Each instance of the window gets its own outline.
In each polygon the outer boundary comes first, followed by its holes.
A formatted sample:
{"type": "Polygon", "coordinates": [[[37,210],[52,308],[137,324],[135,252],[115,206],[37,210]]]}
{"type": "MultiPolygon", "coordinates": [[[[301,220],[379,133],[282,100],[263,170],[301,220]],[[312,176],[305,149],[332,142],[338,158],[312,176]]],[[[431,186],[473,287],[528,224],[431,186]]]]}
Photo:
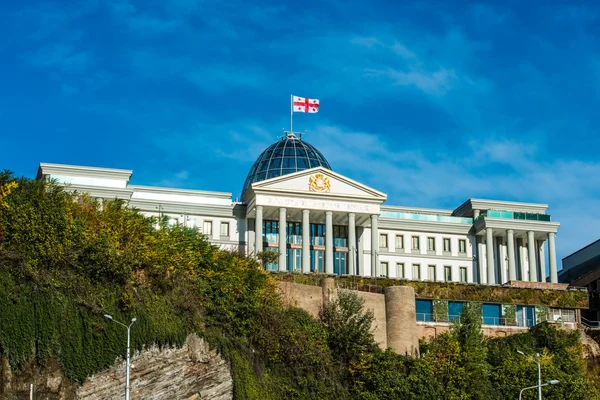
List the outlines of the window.
{"type": "Polygon", "coordinates": [[[452,270],[451,266],[444,266],[444,273],[445,281],[449,282],[452,281],[452,270]]]}
{"type": "Polygon", "coordinates": [[[571,309],[567,309],[551,308],[550,311],[549,318],[554,322],[569,322],[573,323],[576,322],[575,310],[571,309]]]}
{"type": "Polygon", "coordinates": [[[227,222],[221,222],[220,231],[220,236],[230,237],[229,236],[229,223],[227,222]]]}
{"type": "Polygon", "coordinates": [[[413,264],[413,280],[420,280],[420,264],[413,264]]]}
{"type": "Polygon", "coordinates": [[[420,246],[419,237],[417,236],[412,236],[412,249],[415,250],[420,250],[420,246]]]}
{"type": "Polygon", "coordinates": [[[380,262],[380,276],[383,277],[387,277],[388,275],[388,262],[380,262]]]}
{"type": "Polygon", "coordinates": [[[379,237],[379,247],[382,248],[388,248],[388,235],[386,234],[380,234],[379,237]]]}
{"type": "Polygon", "coordinates": [[[398,278],[405,278],[404,263],[396,263],[397,277],[398,278]]]}
{"type": "Polygon", "coordinates": [[[433,306],[433,302],[430,300],[422,300],[418,299],[415,301],[416,317],[417,321],[428,322],[432,322],[433,306]]]}
{"type": "Polygon", "coordinates": [[[501,306],[498,304],[483,304],[482,307],[483,325],[501,325],[502,318],[501,317],[501,306]]]}
{"type": "Polygon", "coordinates": [[[460,239],[459,242],[459,252],[462,253],[466,253],[466,240],[464,239],[460,239]]]}
{"type": "Polygon", "coordinates": [[[459,270],[459,281],[465,283],[467,282],[467,267],[460,267],[459,270]]]}
{"type": "Polygon", "coordinates": [[[428,268],[428,279],[432,281],[435,281],[436,279],[436,270],[435,272],[436,266],[434,265],[429,265],[428,268]]]}
{"type": "Polygon", "coordinates": [[[404,249],[404,236],[402,235],[396,235],[395,248],[398,249],[404,249]]]}
{"type": "Polygon", "coordinates": [[[212,235],[212,221],[204,221],[203,228],[203,233],[206,235],[212,235]]]}
{"type": "Polygon", "coordinates": [[[428,237],[427,240],[427,250],[430,251],[435,251],[435,238],[433,237],[428,237]]]}
{"type": "Polygon", "coordinates": [[[448,311],[449,321],[452,322],[459,319],[462,314],[463,308],[463,302],[459,302],[449,301],[448,304],[448,311]]]}
{"type": "Polygon", "coordinates": [[[446,252],[451,252],[451,239],[449,238],[444,238],[443,241],[443,251],[446,252]]]}

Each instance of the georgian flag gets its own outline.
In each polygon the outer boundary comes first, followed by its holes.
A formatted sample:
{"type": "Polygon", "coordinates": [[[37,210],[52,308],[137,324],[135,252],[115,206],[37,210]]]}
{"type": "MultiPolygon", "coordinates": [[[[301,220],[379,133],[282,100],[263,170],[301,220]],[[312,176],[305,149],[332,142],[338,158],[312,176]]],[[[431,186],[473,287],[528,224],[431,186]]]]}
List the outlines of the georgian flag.
{"type": "Polygon", "coordinates": [[[319,109],[319,99],[312,99],[293,96],[293,111],[296,112],[313,113],[317,113],[319,109]]]}

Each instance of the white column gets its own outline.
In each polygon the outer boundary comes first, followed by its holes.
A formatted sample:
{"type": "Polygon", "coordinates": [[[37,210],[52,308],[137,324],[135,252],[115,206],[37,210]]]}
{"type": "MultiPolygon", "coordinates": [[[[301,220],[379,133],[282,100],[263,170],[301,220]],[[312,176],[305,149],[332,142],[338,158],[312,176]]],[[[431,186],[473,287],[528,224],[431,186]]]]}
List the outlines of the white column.
{"type": "Polygon", "coordinates": [[[364,253],[364,231],[366,230],[361,226],[357,228],[358,239],[357,258],[357,276],[365,276],[364,253]]]}
{"type": "Polygon", "coordinates": [[[256,206],[255,229],[255,245],[256,253],[259,253],[263,251],[263,206],[256,206]]]}
{"type": "Polygon", "coordinates": [[[351,275],[356,275],[355,263],[356,259],[356,236],[355,217],[355,213],[349,213],[348,216],[349,223],[348,224],[348,273],[351,275]]]}
{"type": "Polygon", "coordinates": [[[371,271],[371,275],[377,277],[378,275],[379,266],[377,265],[377,261],[378,257],[377,257],[379,246],[378,221],[378,215],[371,215],[371,266],[372,264],[371,271]]]}
{"type": "Polygon", "coordinates": [[[525,248],[525,240],[526,239],[522,238],[521,239],[517,239],[517,247],[519,256],[521,273],[521,280],[524,281],[529,281],[529,277],[527,273],[526,274],[525,258],[526,258],[524,254],[525,248]]]}
{"type": "Polygon", "coordinates": [[[286,208],[279,208],[279,267],[279,271],[282,272],[287,270],[287,231],[286,208]]]}
{"type": "Polygon", "coordinates": [[[515,259],[514,236],[514,231],[511,229],[507,229],[507,241],[508,263],[508,277],[509,281],[516,281],[516,266],[515,259]]]}
{"type": "Polygon", "coordinates": [[[528,239],[528,255],[529,273],[529,277],[531,282],[538,282],[537,273],[537,269],[535,245],[535,239],[533,231],[527,231],[528,239]]]}
{"type": "Polygon", "coordinates": [[[537,240],[538,251],[539,263],[538,261],[539,267],[538,271],[540,278],[540,282],[546,282],[545,258],[544,240],[539,240],[538,242],[537,240]]]}
{"type": "Polygon", "coordinates": [[[549,258],[550,280],[551,283],[558,283],[557,272],[556,256],[555,239],[555,233],[550,232],[552,233],[548,233],[548,246],[549,258]]]}
{"type": "Polygon", "coordinates": [[[302,213],[302,273],[310,273],[310,220],[309,222],[310,210],[303,210],[302,213]]]}
{"type": "Polygon", "coordinates": [[[473,218],[474,220],[478,218],[480,215],[480,210],[475,209],[474,211],[473,209],[473,218]]]}
{"type": "Polygon", "coordinates": [[[483,236],[476,236],[477,248],[477,258],[479,277],[479,283],[483,284],[487,283],[486,272],[484,266],[485,266],[484,259],[484,251],[483,236]]]}
{"type": "Polygon", "coordinates": [[[487,284],[496,284],[495,272],[493,244],[493,230],[490,228],[486,228],[486,239],[487,277],[487,284]]]}
{"type": "Polygon", "coordinates": [[[325,270],[327,274],[333,274],[333,220],[331,211],[326,211],[326,218],[325,255],[325,270]]]}

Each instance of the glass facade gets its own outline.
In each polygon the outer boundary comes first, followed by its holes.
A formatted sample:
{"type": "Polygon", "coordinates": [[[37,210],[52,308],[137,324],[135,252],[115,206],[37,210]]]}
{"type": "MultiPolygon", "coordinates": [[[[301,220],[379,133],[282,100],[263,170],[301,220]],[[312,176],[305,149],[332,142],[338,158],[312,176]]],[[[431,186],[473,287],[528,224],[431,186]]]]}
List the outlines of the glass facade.
{"type": "Polygon", "coordinates": [[[449,301],[448,304],[448,317],[450,322],[454,322],[455,320],[459,319],[462,314],[463,310],[463,302],[449,301]]]}
{"type": "Polygon", "coordinates": [[[535,325],[535,306],[516,306],[516,315],[517,325],[521,327],[531,327],[535,325]]]}
{"type": "Polygon", "coordinates": [[[483,325],[502,325],[502,312],[500,304],[483,304],[482,307],[483,325]]]}
{"type": "Polygon", "coordinates": [[[385,218],[407,220],[425,221],[440,222],[448,222],[452,223],[465,224],[469,225],[473,223],[473,219],[469,218],[449,216],[436,215],[432,214],[422,214],[401,212],[387,211],[381,211],[381,217],[385,218]]]}
{"type": "MultiPolygon", "coordinates": [[[[286,241],[287,245],[286,252],[286,271],[292,272],[303,269],[302,268],[302,223],[293,221],[286,223],[286,241]]],[[[311,223],[309,236],[311,245],[310,254],[310,272],[325,272],[325,245],[326,225],[311,223]]],[[[333,264],[334,274],[342,275],[348,273],[348,227],[335,225],[333,228],[333,244],[334,248],[333,257],[333,264]]],[[[267,243],[265,250],[269,249],[279,251],[279,222],[272,220],[265,220],[263,223],[263,231],[264,237],[263,242],[267,243]]],[[[269,263],[266,269],[272,271],[278,270],[277,263],[269,263]]]]}
{"type": "Polygon", "coordinates": [[[432,320],[433,308],[433,304],[431,300],[424,300],[416,299],[416,315],[417,321],[426,322],[431,322],[432,320]]]}
{"type": "Polygon", "coordinates": [[[286,137],[268,147],[257,159],[251,168],[249,172],[243,187],[242,195],[252,183],[320,166],[331,170],[331,166],[325,158],[316,148],[292,134],[288,134],[286,137]]]}

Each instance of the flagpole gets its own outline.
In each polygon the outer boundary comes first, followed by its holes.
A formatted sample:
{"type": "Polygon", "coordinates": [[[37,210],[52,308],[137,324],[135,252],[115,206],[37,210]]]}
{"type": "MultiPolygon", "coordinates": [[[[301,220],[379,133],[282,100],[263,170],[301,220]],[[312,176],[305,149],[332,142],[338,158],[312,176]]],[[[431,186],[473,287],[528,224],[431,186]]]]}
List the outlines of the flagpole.
{"type": "Polygon", "coordinates": [[[290,133],[293,133],[293,126],[292,122],[293,118],[293,96],[291,93],[290,98],[290,133]]]}

